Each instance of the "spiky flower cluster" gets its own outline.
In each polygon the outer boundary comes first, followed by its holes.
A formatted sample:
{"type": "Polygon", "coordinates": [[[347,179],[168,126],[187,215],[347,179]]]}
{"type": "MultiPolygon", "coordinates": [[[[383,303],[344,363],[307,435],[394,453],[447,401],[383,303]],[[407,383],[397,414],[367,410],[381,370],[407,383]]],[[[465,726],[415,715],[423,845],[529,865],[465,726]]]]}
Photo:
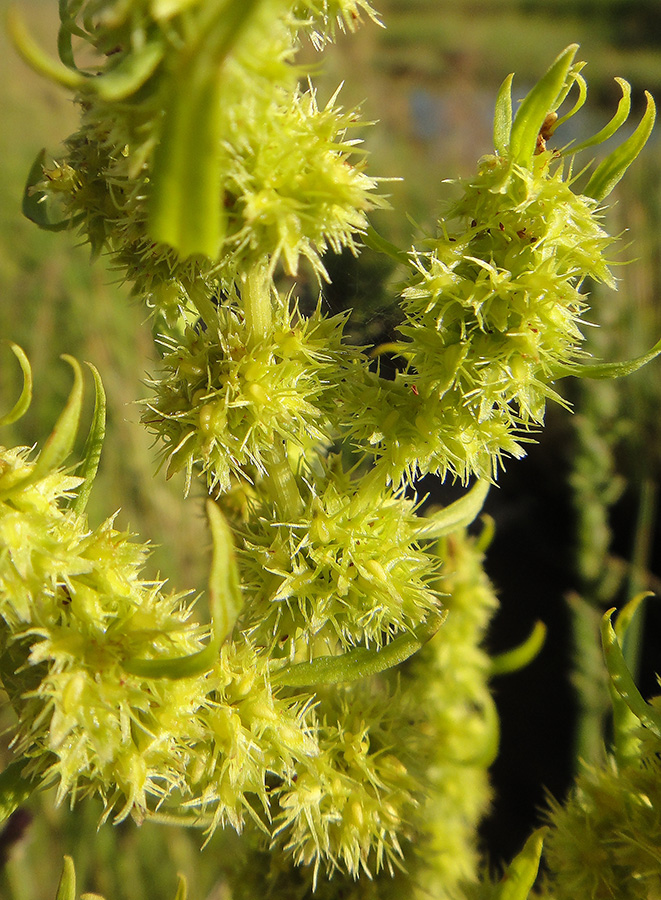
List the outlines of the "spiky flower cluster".
{"type": "Polygon", "coordinates": [[[62,505],[81,480],[55,471],[31,483],[35,465],[26,449],[0,452],[0,609],[3,682],[18,716],[15,751],[29,760],[29,775],[57,785],[58,799],[98,793],[118,819],[131,815],[140,821],[154,809],[189,809],[211,824],[229,822],[240,829],[247,811],[267,806],[267,773],[286,779],[293,774],[295,761],[319,753],[297,700],[279,700],[273,695],[265,668],[245,641],[225,646],[215,664],[203,675],[174,680],[130,674],[132,660],[184,658],[203,649],[205,630],[190,620],[190,605],[182,595],[165,593],[162,584],[140,578],[148,550],[107,522],[91,531],[85,518],[62,505]]]}
{"type": "MultiPolygon", "coordinates": [[[[462,196],[439,223],[439,234],[411,254],[413,274],[402,295],[403,322],[398,329],[405,339],[396,348],[408,365],[392,384],[372,384],[372,402],[348,429],[354,443],[375,459],[391,480],[412,479],[417,472],[451,474],[465,482],[473,475],[494,478],[503,455],[522,456],[531,431],[543,424],[546,401],[563,402],[553,383],[571,371],[580,375],[582,317],[588,308],[582,288],[586,278],[616,287],[605,253],[614,240],[603,228],[599,204],[628,162],[624,153],[617,172],[596,172],[581,193],[576,190],[571,168],[558,153],[533,140],[544,126],[539,110],[554,109],[566,93],[566,81],[581,77],[571,68],[572,47],[554,63],[555,79],[539,86],[525,100],[513,124],[502,94],[497,114],[507,119],[503,133],[495,134],[499,152],[481,159],[477,175],[461,182],[462,196]],[[543,92],[546,96],[534,119],[530,111],[543,92]]],[[[655,107],[648,101],[648,112],[637,131],[650,133],[655,107]]]]}
{"type": "Polygon", "coordinates": [[[415,511],[415,504],[400,494],[384,495],[380,482],[368,478],[357,484],[342,468],[338,460],[327,463],[325,477],[317,477],[314,484],[298,483],[301,507],[294,521],[282,521],[276,497],[269,497],[268,485],[261,489],[262,502],[253,506],[248,523],[240,529],[244,578],[249,591],[243,621],[255,641],[287,656],[308,658],[354,646],[382,646],[399,633],[413,630],[441,607],[434,585],[438,564],[419,544],[420,520],[415,511]]]}
{"type": "MultiPolygon", "coordinates": [[[[323,36],[331,32],[336,19],[353,23],[359,6],[351,1],[305,7],[290,0],[223,3],[90,3],[63,3],[59,79],[77,90],[83,109],[81,130],[67,140],[67,155],[44,168],[32,187],[33,197],[57,199],[62,220],[79,229],[97,252],[107,248],[139,294],[156,306],[184,300],[180,286],[212,271],[225,283],[269,257],[294,274],[303,255],[322,273],[321,255],[328,248],[355,247],[355,233],[366,228],[365,211],[382,202],[373,197],[375,182],[364,174],[348,132],[357,116],[340,109],[334,96],[320,108],[313,87],[303,91],[297,86],[302,73],[292,64],[301,28],[323,36]],[[71,47],[72,35],[90,45],[95,62],[80,70],[71,47]]],[[[32,48],[44,68],[55,69],[32,48]]],[[[46,206],[34,213],[42,220],[46,206]]]]}
{"type": "Polygon", "coordinates": [[[265,293],[265,302],[277,325],[266,336],[257,338],[236,307],[221,306],[205,326],[188,326],[182,340],[167,339],[161,377],[153,382],[155,396],[142,420],[163,440],[168,476],[185,466],[189,483],[194,466],[202,468],[212,493],[227,492],[234,482],[249,482],[266,472],[275,446],[289,440],[306,455],[317,446],[325,446],[332,440],[333,427],[329,414],[333,401],[325,396],[337,383],[347,362],[340,348],[344,317],[326,318],[319,309],[305,320],[288,303],[264,281],[257,289],[265,293]]]}
{"type": "MultiPolygon", "coordinates": [[[[96,251],[103,250],[156,315],[164,357],[144,418],[161,443],[168,471],[202,472],[215,499],[207,505],[214,544],[209,593],[212,622],[206,630],[191,623],[185,599],[139,577],[146,552],[108,523],[92,531],[77,503],[68,511],[62,501],[77,484],[61,472],[63,453],[44,450],[36,463],[9,453],[0,472],[0,592],[4,627],[2,672],[20,717],[16,745],[36,775],[60,782],[60,796],[97,792],[120,817],[166,811],[208,826],[252,822],[280,851],[277,878],[307,894],[320,873],[378,876],[382,894],[454,897],[476,868],[476,825],[490,798],[486,771],[497,746],[497,725],[487,690],[488,662],[478,645],[494,601],[477,546],[461,530],[480,512],[484,480],[458,503],[425,520],[407,489],[419,472],[492,479],[502,454],[520,455],[529,429],[541,424],[554,379],[577,369],[584,277],[610,281],[598,204],[636,156],[652,125],[652,103],[634,135],[595,171],[581,196],[544,142],[548,117],[580,77],[570,46],[523,102],[513,121],[510,94],[501,90],[496,113],[495,156],[485,159],[435,240],[410,254],[399,351],[408,365],[392,382],[382,377],[366,353],[343,342],[344,318],[304,313],[275,287],[277,265],[294,274],[302,257],[323,277],[323,251],[355,246],[378,199],[348,136],[356,116],[302,88],[293,60],[300,31],[314,32],[318,46],[371,7],[363,0],[226,0],[63,0],[59,66],[47,61],[13,22],[16,39],[30,62],[76,91],[83,121],[56,164],[36,164],[26,196],[26,211],[44,227],[77,226],[96,251]],[[438,630],[445,604],[449,622],[398,678],[385,670],[403,662],[438,630]],[[93,62],[78,66],[72,38],[88,44],[93,62]],[[52,219],[53,200],[65,218],[52,219]]],[[[328,896],[368,896],[371,888],[333,880],[322,887],[328,896]]],[[[623,123],[622,109],[594,144],[623,123]]],[[[89,453],[81,491],[90,485],[89,453]]]]}

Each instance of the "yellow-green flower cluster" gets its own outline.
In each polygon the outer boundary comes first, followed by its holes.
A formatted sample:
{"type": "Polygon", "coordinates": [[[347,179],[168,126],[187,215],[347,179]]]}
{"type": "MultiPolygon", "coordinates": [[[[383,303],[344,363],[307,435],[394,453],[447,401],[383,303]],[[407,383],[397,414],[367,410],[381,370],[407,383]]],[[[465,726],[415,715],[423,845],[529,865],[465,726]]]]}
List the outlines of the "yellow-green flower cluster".
{"type": "MultiPolygon", "coordinates": [[[[617,897],[626,900],[655,897],[661,895],[661,871],[657,851],[661,843],[661,739],[646,729],[645,748],[638,760],[621,766],[611,757],[603,766],[585,766],[566,805],[554,804],[550,816],[551,830],[545,844],[545,855],[549,869],[542,897],[563,900],[578,897],[617,897]]],[[[657,697],[657,711],[661,708],[657,697]]]]}
{"type": "Polygon", "coordinates": [[[242,540],[243,574],[249,593],[242,621],[257,644],[267,646],[278,655],[308,658],[360,645],[381,647],[400,632],[411,631],[440,609],[440,600],[433,584],[439,563],[419,544],[420,523],[415,503],[401,494],[385,494],[378,480],[356,481],[343,471],[338,460],[330,460],[325,477],[317,476],[313,484],[301,477],[296,485],[302,502],[294,521],[282,520],[276,497],[269,499],[268,484],[261,486],[262,503],[254,503],[248,521],[239,530],[242,540]]]}
{"type": "MultiPolygon", "coordinates": [[[[377,460],[389,480],[413,479],[417,473],[449,474],[465,482],[473,475],[494,478],[503,455],[521,456],[530,432],[542,424],[547,399],[563,402],[553,382],[570,372],[581,374],[581,320],[588,307],[581,287],[587,278],[615,286],[605,253],[614,240],[602,229],[601,203],[645,143],[655,117],[651,97],[642,121],[632,136],[600,164],[580,194],[570,167],[559,152],[544,148],[556,112],[574,81],[581,85],[581,98],[566,118],[576,112],[585,98],[579,66],[572,66],[576,45],[565,50],[523,102],[512,123],[509,78],[499,96],[494,135],[497,153],[481,159],[476,176],[460,182],[462,196],[439,223],[438,235],[411,253],[412,276],[402,295],[403,322],[398,328],[404,339],[396,348],[408,365],[392,384],[379,384],[369,376],[348,405],[359,404],[361,395],[371,393],[371,401],[347,429],[358,449],[377,460]]],[[[629,86],[621,81],[624,96],[610,124],[576,150],[604,141],[624,123],[629,110],[629,86]]]]}
{"type": "Polygon", "coordinates": [[[165,812],[172,804],[179,814],[188,809],[212,826],[229,822],[239,829],[248,810],[267,807],[267,777],[291,778],[296,760],[319,753],[297,700],[280,700],[272,693],[265,664],[244,640],[224,646],[215,664],[205,674],[176,680],[131,674],[132,660],[175,659],[201,651],[206,630],[190,621],[190,606],[182,595],[164,593],[163,585],[139,577],[148,550],[114,528],[110,520],[92,531],[85,519],[62,504],[81,480],[55,471],[31,483],[34,466],[25,450],[1,450],[0,458],[0,636],[2,678],[18,717],[15,752],[31,760],[29,773],[57,786],[58,800],[96,793],[104,799],[107,812],[142,819],[157,807],[165,812]]]}
{"type": "Polygon", "coordinates": [[[373,197],[375,182],[364,174],[352,140],[347,135],[358,117],[341,109],[334,97],[320,107],[313,87],[299,88],[300,72],[292,64],[300,28],[327,33],[335,19],[352,23],[359,10],[356,3],[319,4],[309,8],[281,0],[128,4],[90,1],[61,3],[60,70],[23,37],[19,42],[29,60],[75,90],[83,110],[81,129],[67,140],[67,153],[51,165],[38,166],[30,189],[35,220],[49,227],[77,226],[96,251],[107,248],[139,294],[157,305],[182,295],[182,285],[213,270],[214,280],[229,284],[236,274],[268,259],[294,274],[302,255],[322,274],[321,254],[328,248],[355,247],[355,233],[367,228],[366,211],[381,202],[373,197]],[[91,45],[94,62],[80,69],[71,45],[72,36],[91,45]],[[47,222],[46,209],[51,200],[60,201],[60,221],[47,222]]]}
{"type": "Polygon", "coordinates": [[[329,416],[334,400],[325,396],[337,383],[346,365],[340,346],[344,317],[325,318],[319,309],[306,319],[290,306],[290,302],[265,284],[260,289],[267,292],[264,301],[275,324],[264,337],[257,338],[237,306],[219,306],[204,325],[188,326],[182,339],[163,339],[166,347],[160,378],[153,380],[154,395],[142,420],[162,439],[168,475],[185,467],[189,481],[194,466],[200,464],[212,492],[226,492],[234,481],[250,482],[266,472],[275,446],[289,440],[303,455],[332,441],[334,426],[329,416]]]}

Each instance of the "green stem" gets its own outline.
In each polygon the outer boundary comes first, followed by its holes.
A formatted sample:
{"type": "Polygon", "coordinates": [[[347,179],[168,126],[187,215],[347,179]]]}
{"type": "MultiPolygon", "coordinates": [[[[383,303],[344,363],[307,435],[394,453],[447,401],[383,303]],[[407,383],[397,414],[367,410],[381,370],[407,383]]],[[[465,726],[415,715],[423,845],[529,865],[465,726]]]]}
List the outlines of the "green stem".
{"type": "Polygon", "coordinates": [[[296,521],[301,518],[304,508],[304,504],[299,491],[297,483],[286,453],[286,444],[274,447],[269,463],[268,479],[275,496],[276,505],[282,521],[296,521]]]}
{"type": "MultiPolygon", "coordinates": [[[[648,569],[655,515],[657,486],[651,479],[645,479],[642,484],[634,542],[632,562],[628,587],[628,600],[646,590],[647,586],[645,574],[648,569]]],[[[644,601],[636,609],[623,640],[623,653],[627,667],[637,683],[639,674],[644,620],[644,601]]]]}
{"type": "Polygon", "coordinates": [[[185,288],[189,298],[195,307],[200,316],[208,327],[212,327],[212,324],[218,319],[218,313],[216,308],[210,297],[209,289],[202,279],[197,278],[195,281],[184,283],[185,288]]]}
{"type": "Polygon", "coordinates": [[[271,335],[273,320],[271,294],[271,280],[265,266],[254,266],[244,277],[241,286],[241,298],[247,327],[253,344],[257,343],[271,335]]]}

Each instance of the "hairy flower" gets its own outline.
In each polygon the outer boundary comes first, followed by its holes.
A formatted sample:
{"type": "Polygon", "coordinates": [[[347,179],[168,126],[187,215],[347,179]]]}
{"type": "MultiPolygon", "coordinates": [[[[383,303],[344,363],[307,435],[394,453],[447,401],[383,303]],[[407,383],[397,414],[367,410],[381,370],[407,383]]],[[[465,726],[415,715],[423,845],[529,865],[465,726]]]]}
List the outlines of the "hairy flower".
{"type": "Polygon", "coordinates": [[[246,322],[241,321],[237,311],[225,306],[218,308],[214,321],[206,322],[207,328],[188,327],[183,342],[167,341],[162,378],[151,382],[155,395],[142,419],[161,438],[168,474],[184,468],[189,480],[194,466],[200,466],[212,491],[227,492],[234,481],[249,481],[266,472],[275,445],[288,441],[302,454],[331,442],[334,430],[329,415],[333,400],[324,396],[338,380],[345,365],[340,345],[345,317],[325,318],[319,309],[308,318],[302,318],[286,299],[276,295],[274,301],[276,328],[265,338],[255,341],[246,322]]]}
{"type": "Polygon", "coordinates": [[[270,773],[287,780],[296,760],[318,753],[304,716],[304,701],[277,699],[270,688],[265,663],[243,639],[223,646],[218,660],[207,673],[176,680],[130,674],[132,660],[183,658],[201,650],[207,630],[190,621],[191,608],[182,594],[166,594],[161,583],[140,578],[148,550],[114,528],[111,520],[91,531],[85,518],[58,504],[81,481],[54,471],[30,483],[34,468],[25,451],[1,451],[0,461],[0,665],[2,680],[18,716],[14,750],[30,760],[30,773],[56,785],[58,800],[98,793],[118,819],[130,815],[139,820],[157,808],[191,809],[211,827],[228,822],[238,829],[257,801],[260,808],[268,807],[267,778],[270,773]]]}
{"type": "Polygon", "coordinates": [[[331,461],[324,478],[318,477],[314,485],[300,481],[302,508],[294,521],[281,521],[276,503],[266,501],[256,504],[246,525],[241,528],[241,554],[243,575],[249,592],[243,623],[256,643],[274,648],[278,655],[307,658],[336,652],[338,645],[346,648],[361,644],[381,646],[398,633],[412,630],[440,607],[433,583],[438,563],[418,543],[419,522],[415,503],[402,495],[382,491],[378,478],[356,481],[331,461]]]}

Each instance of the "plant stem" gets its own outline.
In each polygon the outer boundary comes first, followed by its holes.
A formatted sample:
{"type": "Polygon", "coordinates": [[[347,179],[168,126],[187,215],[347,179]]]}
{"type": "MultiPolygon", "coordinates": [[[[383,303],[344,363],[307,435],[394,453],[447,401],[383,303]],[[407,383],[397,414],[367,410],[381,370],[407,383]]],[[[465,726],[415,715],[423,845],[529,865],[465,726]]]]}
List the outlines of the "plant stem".
{"type": "MultiPolygon", "coordinates": [[[[647,588],[647,575],[655,517],[657,486],[650,478],[644,480],[641,486],[640,500],[634,542],[627,598],[629,600],[647,588]]],[[[644,599],[638,607],[627,630],[623,643],[623,653],[627,666],[636,682],[638,678],[641,659],[645,603],[644,599]]]]}
{"type": "Polygon", "coordinates": [[[286,453],[286,445],[283,443],[274,447],[270,460],[268,479],[275,496],[276,506],[283,521],[295,521],[301,518],[304,508],[304,504],[299,491],[297,483],[286,453]]]}
{"type": "Polygon", "coordinates": [[[272,329],[273,320],[271,298],[271,282],[265,266],[256,265],[247,272],[242,281],[241,290],[241,296],[246,323],[253,345],[268,337],[272,329]]]}

